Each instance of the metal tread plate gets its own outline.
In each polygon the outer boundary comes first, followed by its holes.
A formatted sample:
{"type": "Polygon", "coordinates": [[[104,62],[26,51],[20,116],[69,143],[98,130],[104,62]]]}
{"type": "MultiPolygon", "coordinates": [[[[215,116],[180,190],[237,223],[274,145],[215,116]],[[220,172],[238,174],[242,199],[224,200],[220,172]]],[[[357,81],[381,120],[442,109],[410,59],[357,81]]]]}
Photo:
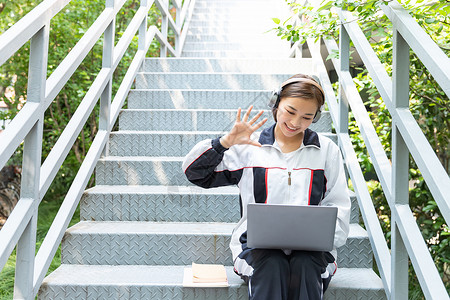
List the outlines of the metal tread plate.
{"type": "MultiPolygon", "coordinates": [[[[293,74],[301,72],[310,74],[312,71],[312,58],[295,59],[291,58],[272,58],[268,59],[250,58],[246,59],[240,58],[231,59],[215,58],[193,58],[181,57],[179,58],[147,58],[142,67],[142,71],[147,72],[228,72],[253,73],[265,73],[269,74],[278,73],[284,73],[293,74]]],[[[220,40],[220,36],[189,36],[186,38],[202,38],[215,41],[220,40]]],[[[223,42],[228,42],[229,40],[224,38],[223,42]]]]}
{"type": "MultiPolygon", "coordinates": [[[[128,300],[147,299],[164,300],[168,299],[175,300],[243,300],[248,299],[247,286],[233,271],[233,267],[226,267],[229,284],[229,288],[182,288],[184,266],[104,266],[70,265],[63,264],[45,279],[39,291],[38,299],[64,300],[71,299],[107,299],[128,300]]],[[[324,296],[324,300],[345,299],[354,299],[375,300],[386,299],[380,278],[370,269],[351,269],[339,268],[333,278],[327,291],[324,296]]]]}
{"type": "MultiPolygon", "coordinates": [[[[175,222],[112,222],[108,221],[100,222],[82,221],[67,230],[61,246],[62,258],[62,263],[81,264],[100,264],[156,265],[172,265],[188,264],[201,258],[206,263],[220,263],[226,265],[232,264],[229,246],[232,232],[236,224],[232,223],[175,222]]],[[[356,224],[351,224],[347,244],[338,249],[338,265],[345,267],[358,267],[363,268],[372,266],[372,252],[366,231],[356,224]]]]}
{"type": "MultiPolygon", "coordinates": [[[[157,131],[219,131],[223,132],[231,129],[236,119],[237,109],[144,109],[125,109],[121,111],[119,118],[119,132],[115,133],[120,134],[122,130],[127,130],[142,131],[146,130],[157,131]]],[[[322,113],[321,117],[317,123],[311,124],[310,129],[317,132],[331,132],[332,122],[330,113],[327,111],[322,113]]],[[[269,110],[265,110],[260,120],[267,117],[269,121],[259,130],[269,127],[273,124],[272,117],[272,112],[269,110]]],[[[260,110],[254,109],[251,116],[256,114],[260,110]]]]}
{"type": "MultiPolygon", "coordinates": [[[[122,131],[110,134],[109,147],[109,155],[114,156],[171,156],[180,156],[184,157],[199,142],[208,139],[214,139],[224,135],[230,129],[225,127],[223,131],[166,131],[122,131]]],[[[327,137],[336,142],[337,138],[336,135],[329,133],[321,133],[321,135],[327,137]]],[[[255,140],[259,133],[259,132],[255,133],[255,140]]],[[[232,124],[227,127],[232,127],[232,124]]],[[[271,125],[270,122],[267,127],[271,125]]]]}
{"type": "Polygon", "coordinates": [[[212,89],[208,90],[170,89],[162,89],[158,90],[146,89],[131,90],[128,96],[128,108],[135,109],[226,109],[235,109],[240,106],[246,108],[253,104],[255,109],[267,109],[267,104],[272,90],[224,90],[212,89]]]}
{"type": "Polygon", "coordinates": [[[276,87],[293,75],[288,73],[278,74],[253,74],[231,73],[216,73],[194,72],[180,72],[174,73],[154,72],[152,73],[138,73],[136,76],[136,88],[139,89],[207,89],[254,90],[271,90],[276,87]]]}
{"type": "MultiPolygon", "coordinates": [[[[106,185],[108,186],[96,186],[86,191],[83,196],[80,203],[80,217],[82,221],[136,221],[169,222],[238,222],[240,218],[239,195],[239,189],[235,186],[206,189],[195,186],[123,186],[106,185]]],[[[351,196],[352,205],[350,223],[359,223],[359,210],[357,201],[355,196],[351,196]]]]}

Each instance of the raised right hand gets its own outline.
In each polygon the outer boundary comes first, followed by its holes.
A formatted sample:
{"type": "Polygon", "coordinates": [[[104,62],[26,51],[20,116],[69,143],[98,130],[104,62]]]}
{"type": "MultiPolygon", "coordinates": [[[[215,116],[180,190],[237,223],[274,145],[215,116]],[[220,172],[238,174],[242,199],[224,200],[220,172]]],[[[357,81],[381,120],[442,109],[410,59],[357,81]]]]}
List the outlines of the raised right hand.
{"type": "Polygon", "coordinates": [[[267,120],[266,118],[256,124],[255,125],[256,121],[260,118],[263,113],[262,109],[256,116],[254,116],[249,122],[248,119],[251,111],[253,107],[253,104],[248,108],[241,122],[241,108],[239,108],[237,114],[235,123],[233,127],[228,134],[220,138],[220,142],[225,148],[229,148],[234,145],[243,144],[247,144],[261,147],[260,143],[251,139],[251,135],[263,125],[267,120]]]}

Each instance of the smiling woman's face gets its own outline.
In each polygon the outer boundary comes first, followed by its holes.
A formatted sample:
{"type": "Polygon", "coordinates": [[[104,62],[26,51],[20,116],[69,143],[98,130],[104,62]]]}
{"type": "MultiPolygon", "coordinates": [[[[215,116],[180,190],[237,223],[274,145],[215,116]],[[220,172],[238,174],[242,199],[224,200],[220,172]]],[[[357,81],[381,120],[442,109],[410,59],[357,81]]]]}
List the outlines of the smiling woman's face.
{"type": "Polygon", "coordinates": [[[311,124],[317,111],[319,109],[317,101],[313,99],[308,99],[292,97],[281,98],[276,114],[277,118],[277,122],[275,130],[278,134],[282,134],[286,138],[290,139],[302,134],[311,124]]]}

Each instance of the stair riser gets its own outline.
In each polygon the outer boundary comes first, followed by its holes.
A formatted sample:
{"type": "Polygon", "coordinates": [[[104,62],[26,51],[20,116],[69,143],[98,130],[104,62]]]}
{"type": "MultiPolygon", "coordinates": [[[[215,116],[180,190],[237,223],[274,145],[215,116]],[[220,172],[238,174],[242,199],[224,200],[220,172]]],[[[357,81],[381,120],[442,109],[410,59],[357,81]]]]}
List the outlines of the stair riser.
{"type": "Polygon", "coordinates": [[[117,161],[101,160],[97,163],[96,170],[96,184],[99,185],[174,185],[189,186],[193,185],[186,178],[182,169],[182,163],[180,160],[168,161],[117,161]]]}
{"type": "MultiPolygon", "coordinates": [[[[240,27],[234,26],[232,27],[224,27],[220,28],[208,27],[189,27],[187,35],[211,35],[215,34],[222,35],[230,35],[228,36],[237,35],[246,35],[250,37],[256,36],[263,39],[267,38],[271,38],[270,33],[265,33],[270,30],[276,26],[264,26],[252,28],[240,27]]],[[[274,57],[280,57],[279,55],[274,57]]]]}
{"type": "Polygon", "coordinates": [[[136,77],[136,88],[139,89],[227,89],[250,90],[272,90],[277,87],[283,82],[288,79],[291,75],[287,74],[255,75],[257,74],[217,74],[195,73],[174,73],[170,74],[156,73],[138,73],[136,77]]]}
{"type": "Polygon", "coordinates": [[[196,57],[200,58],[204,57],[227,58],[249,58],[257,56],[260,57],[268,58],[276,56],[281,57],[287,57],[288,51],[279,51],[275,52],[271,51],[263,52],[265,51],[246,51],[248,52],[235,51],[229,50],[231,51],[182,51],[182,55],[186,57],[196,57]]]}
{"type": "Polygon", "coordinates": [[[212,58],[196,59],[182,58],[184,59],[146,59],[142,70],[145,72],[224,72],[247,73],[278,74],[290,74],[303,73],[308,74],[312,73],[313,66],[311,59],[273,59],[269,60],[255,59],[251,59],[247,60],[243,59],[216,59],[212,58]]]}
{"type": "Polygon", "coordinates": [[[209,8],[207,9],[216,8],[220,9],[224,8],[227,9],[229,8],[234,10],[234,11],[238,10],[249,9],[255,10],[253,9],[259,9],[264,8],[260,6],[263,5],[267,5],[271,3],[268,1],[222,1],[224,2],[216,1],[200,1],[195,3],[195,7],[198,8],[209,8]]]}
{"type": "Polygon", "coordinates": [[[200,195],[192,194],[178,194],[177,187],[168,187],[168,189],[173,189],[173,193],[155,194],[85,194],[81,200],[80,209],[80,216],[81,220],[92,221],[141,221],[164,222],[221,222],[234,223],[239,221],[240,217],[239,196],[218,194],[209,195],[205,194],[200,195]]]}
{"type": "MultiPolygon", "coordinates": [[[[179,194],[176,186],[167,189],[173,189],[173,193],[153,194],[121,193],[120,194],[86,193],[82,196],[80,207],[80,219],[86,221],[140,221],[163,222],[225,222],[229,223],[238,222],[240,217],[239,195],[209,194],[179,194]]],[[[351,211],[350,223],[358,223],[359,219],[359,209],[357,201],[355,197],[351,197],[352,204],[351,211]]]]}
{"type": "Polygon", "coordinates": [[[248,52],[269,51],[276,52],[283,48],[287,48],[288,50],[289,45],[278,43],[274,43],[262,42],[256,43],[249,41],[241,41],[243,42],[225,43],[186,43],[183,49],[183,52],[192,51],[205,51],[203,50],[212,51],[243,51],[248,52]]]}
{"type": "Polygon", "coordinates": [[[359,205],[356,196],[352,196],[350,197],[351,201],[351,208],[350,219],[350,223],[353,223],[360,224],[360,214],[359,205]]]}
{"type": "MultiPolygon", "coordinates": [[[[203,234],[167,234],[163,233],[157,234],[136,233],[130,234],[102,234],[98,233],[82,234],[66,234],[61,245],[62,257],[62,263],[69,264],[110,265],[188,265],[195,261],[200,261],[207,264],[217,264],[232,265],[231,253],[229,249],[231,234],[217,234],[213,235],[203,234]]],[[[372,252],[368,238],[355,238],[349,237],[347,244],[337,249],[338,253],[337,263],[339,267],[354,268],[372,268],[372,252]]]]}
{"type": "Polygon", "coordinates": [[[194,22],[208,22],[207,24],[211,23],[219,25],[223,23],[231,24],[242,23],[242,18],[251,18],[255,23],[258,22],[258,24],[269,23],[276,25],[271,18],[274,14],[258,12],[252,13],[234,13],[230,13],[208,14],[193,14],[191,19],[190,24],[197,24],[194,22]],[[258,19],[259,16],[262,19],[258,19]]]}
{"type": "Polygon", "coordinates": [[[200,261],[207,264],[217,264],[232,265],[232,260],[231,253],[229,249],[230,235],[215,234],[217,235],[175,234],[99,234],[93,233],[91,234],[66,234],[61,245],[62,257],[62,263],[73,264],[107,265],[190,265],[191,263],[200,261]]]}
{"type": "Polygon", "coordinates": [[[188,35],[186,38],[186,43],[190,43],[195,42],[193,43],[204,42],[240,42],[246,39],[248,43],[257,43],[263,41],[266,43],[275,43],[279,45],[280,41],[278,37],[263,36],[265,37],[263,38],[256,36],[240,35],[226,36],[228,35],[218,35],[220,34],[214,35],[215,34],[209,35],[204,34],[202,35],[188,35]]]}
{"type": "Polygon", "coordinates": [[[132,300],[152,299],[155,300],[248,300],[247,285],[234,286],[227,288],[185,288],[179,285],[173,286],[144,285],[140,286],[131,286],[124,284],[120,285],[112,285],[86,286],[80,285],[50,286],[46,285],[41,288],[38,299],[60,300],[75,299],[105,300],[110,299],[119,300],[123,299],[132,300]]]}
{"type": "MultiPolygon", "coordinates": [[[[165,132],[157,133],[123,133],[111,134],[109,142],[110,149],[109,155],[114,156],[140,156],[155,157],[160,156],[179,157],[187,155],[192,148],[199,142],[206,139],[213,139],[225,134],[227,130],[226,127],[224,133],[203,133],[193,134],[188,132],[184,133],[177,133],[169,134],[165,132]]],[[[324,135],[330,137],[335,143],[337,138],[334,134],[324,133],[324,135]]],[[[232,124],[228,124],[228,128],[232,128],[232,124]]]]}
{"type": "MultiPolygon", "coordinates": [[[[248,291],[247,286],[243,285],[238,287],[234,286],[227,288],[185,288],[181,286],[157,286],[153,285],[129,286],[121,284],[120,286],[116,285],[100,286],[81,286],[77,285],[57,286],[42,286],[38,299],[64,300],[71,299],[123,299],[136,300],[149,299],[162,300],[166,299],[175,300],[248,300],[248,291]]],[[[324,295],[324,300],[360,299],[369,300],[374,300],[387,299],[383,290],[345,289],[341,289],[330,287],[324,295]]]]}
{"type": "MultiPolygon", "coordinates": [[[[181,286],[161,286],[153,285],[131,286],[124,285],[92,286],[69,285],[65,286],[48,286],[46,285],[41,288],[38,299],[62,300],[73,299],[121,299],[138,300],[147,299],[164,300],[164,299],[177,300],[248,300],[248,290],[246,285],[234,286],[227,288],[184,288],[181,286]]],[[[369,300],[374,300],[387,299],[383,290],[348,289],[336,288],[331,286],[324,295],[324,300],[360,299],[369,300]]]]}
{"type": "MultiPolygon", "coordinates": [[[[324,296],[324,300],[337,300],[348,299],[375,300],[379,300],[386,299],[386,295],[383,289],[373,289],[367,290],[361,289],[341,288],[338,289],[331,287],[327,291],[324,296]]],[[[355,279],[355,285],[358,283],[355,279]]]]}
{"type": "Polygon", "coordinates": [[[262,9],[257,6],[253,5],[251,6],[247,6],[246,9],[240,9],[238,10],[234,7],[217,7],[219,6],[212,7],[208,5],[204,4],[203,6],[199,5],[197,5],[197,3],[194,9],[193,16],[200,15],[206,15],[210,14],[212,15],[231,14],[235,14],[244,15],[248,14],[255,15],[261,15],[263,16],[268,15],[271,13],[269,11],[262,9]]]}
{"type": "MultiPolygon", "coordinates": [[[[119,126],[120,130],[148,131],[146,130],[157,131],[228,131],[233,125],[236,119],[236,114],[237,110],[214,110],[202,111],[160,110],[145,111],[137,110],[123,110],[119,117],[119,126]]],[[[319,122],[312,124],[309,128],[317,132],[331,132],[331,119],[329,112],[323,112],[319,122]]],[[[266,111],[259,119],[268,118],[268,120],[261,129],[272,126],[273,122],[272,111],[266,111]]],[[[258,111],[254,110],[252,116],[258,111]]]]}
{"type": "Polygon", "coordinates": [[[128,108],[133,109],[194,109],[198,108],[217,109],[235,109],[240,106],[246,108],[253,104],[255,110],[267,109],[267,105],[271,92],[267,91],[194,91],[184,90],[180,91],[174,90],[146,91],[148,90],[133,90],[129,92],[128,101],[128,108]]]}
{"type": "MultiPolygon", "coordinates": [[[[255,29],[257,30],[263,27],[270,26],[274,27],[277,26],[270,18],[266,18],[258,21],[255,21],[250,24],[243,25],[242,19],[235,17],[224,19],[225,18],[219,19],[212,17],[209,19],[194,19],[190,21],[189,26],[191,28],[201,28],[210,27],[219,29],[232,27],[233,28],[244,28],[242,27],[255,29]]],[[[270,32],[266,35],[272,35],[276,36],[276,32],[270,32]]],[[[281,41],[279,37],[277,38],[281,41]]]]}

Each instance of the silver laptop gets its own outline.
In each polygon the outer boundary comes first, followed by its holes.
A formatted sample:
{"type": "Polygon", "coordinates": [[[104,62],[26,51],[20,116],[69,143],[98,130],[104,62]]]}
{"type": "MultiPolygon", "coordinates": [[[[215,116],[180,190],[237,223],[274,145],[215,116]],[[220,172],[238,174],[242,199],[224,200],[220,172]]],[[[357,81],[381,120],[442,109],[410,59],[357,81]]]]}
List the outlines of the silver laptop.
{"type": "Polygon", "coordinates": [[[247,245],[251,248],[276,249],[304,250],[315,251],[331,251],[333,247],[338,207],[318,206],[306,206],[271,204],[256,204],[252,203],[247,205],[247,245]]]}

